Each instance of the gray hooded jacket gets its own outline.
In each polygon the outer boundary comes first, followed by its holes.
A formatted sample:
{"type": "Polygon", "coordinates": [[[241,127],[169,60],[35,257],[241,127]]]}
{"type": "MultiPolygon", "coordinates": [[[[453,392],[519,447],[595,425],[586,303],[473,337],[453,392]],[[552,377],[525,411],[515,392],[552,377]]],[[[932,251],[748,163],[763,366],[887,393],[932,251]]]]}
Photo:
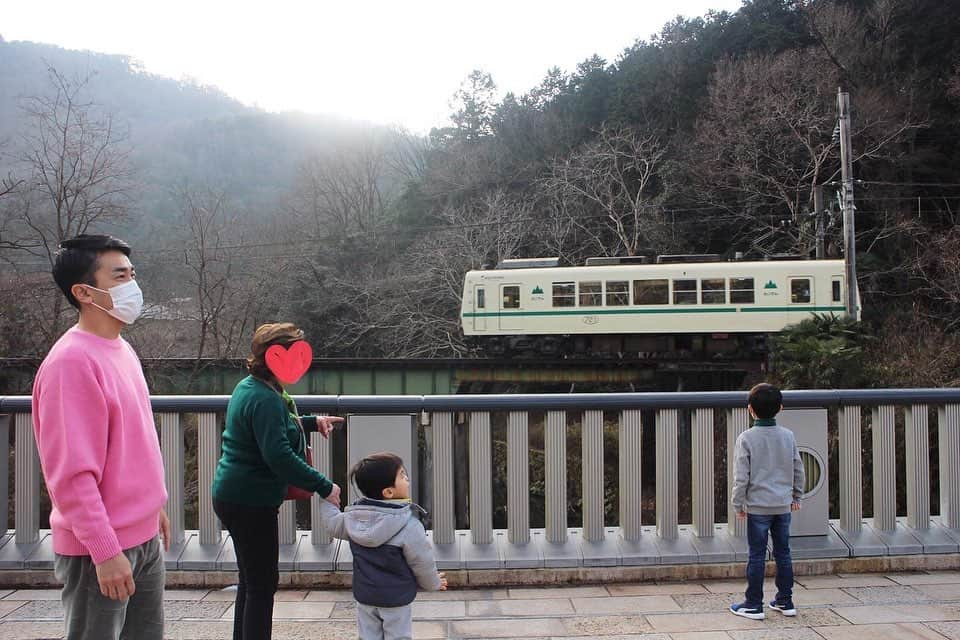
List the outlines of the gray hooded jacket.
{"type": "Polygon", "coordinates": [[[333,537],[349,541],[353,559],[353,594],[358,603],[378,607],[398,607],[412,603],[419,588],[432,591],[439,590],[441,585],[433,551],[421,522],[414,512],[425,513],[418,505],[407,503],[400,504],[363,498],[342,512],[327,501],[320,501],[323,524],[333,537]]]}

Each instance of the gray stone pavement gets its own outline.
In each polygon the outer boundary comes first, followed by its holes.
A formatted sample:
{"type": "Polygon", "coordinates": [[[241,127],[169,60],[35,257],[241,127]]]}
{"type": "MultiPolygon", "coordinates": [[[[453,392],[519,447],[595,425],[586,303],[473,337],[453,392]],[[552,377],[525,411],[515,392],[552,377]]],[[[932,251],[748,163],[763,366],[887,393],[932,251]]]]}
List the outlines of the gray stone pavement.
{"type": "MultiPolygon", "coordinates": [[[[602,586],[466,589],[420,594],[414,606],[414,637],[423,639],[464,638],[581,638],[667,640],[831,640],[864,639],[871,640],[960,639],[960,571],[798,576],[795,599],[800,615],[790,619],[768,609],[766,621],[753,621],[734,616],[726,609],[741,596],[745,585],[742,581],[698,581],[651,584],[607,584],[602,586]]],[[[274,610],[276,640],[355,638],[354,608],[349,591],[300,591],[280,591],[274,610]]],[[[227,590],[168,590],[166,598],[167,638],[197,640],[225,639],[231,637],[234,592],[227,590]]],[[[0,590],[0,640],[61,638],[63,629],[58,589],[0,590]]],[[[773,583],[767,583],[766,596],[773,594],[773,583]]]]}

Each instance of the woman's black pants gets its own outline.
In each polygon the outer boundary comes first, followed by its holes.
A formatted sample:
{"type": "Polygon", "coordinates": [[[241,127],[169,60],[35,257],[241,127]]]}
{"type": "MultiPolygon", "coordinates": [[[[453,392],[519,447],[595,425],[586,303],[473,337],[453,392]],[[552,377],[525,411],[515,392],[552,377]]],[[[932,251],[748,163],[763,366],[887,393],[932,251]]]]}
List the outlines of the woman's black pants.
{"type": "Polygon", "coordinates": [[[249,506],[213,501],[214,511],[229,532],[235,551],[239,573],[239,579],[235,605],[233,640],[270,640],[272,631],[272,617],[275,594],[277,590],[279,577],[278,566],[279,549],[278,528],[278,507],[249,506]]]}

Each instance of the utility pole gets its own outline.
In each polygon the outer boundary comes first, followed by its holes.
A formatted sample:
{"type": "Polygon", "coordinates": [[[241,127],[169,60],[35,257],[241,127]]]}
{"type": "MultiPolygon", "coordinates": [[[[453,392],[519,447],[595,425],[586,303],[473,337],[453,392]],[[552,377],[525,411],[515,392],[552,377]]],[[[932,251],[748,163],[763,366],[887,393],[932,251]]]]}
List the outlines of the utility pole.
{"type": "Polygon", "coordinates": [[[846,297],[846,315],[855,320],[859,319],[859,311],[857,307],[857,292],[855,242],[854,203],[850,130],[849,95],[838,88],[838,105],[839,115],[842,180],[842,196],[846,297]]]}
{"type": "Polygon", "coordinates": [[[823,185],[814,185],[814,209],[816,229],[815,256],[818,261],[825,258],[825,228],[823,200],[823,185]]]}

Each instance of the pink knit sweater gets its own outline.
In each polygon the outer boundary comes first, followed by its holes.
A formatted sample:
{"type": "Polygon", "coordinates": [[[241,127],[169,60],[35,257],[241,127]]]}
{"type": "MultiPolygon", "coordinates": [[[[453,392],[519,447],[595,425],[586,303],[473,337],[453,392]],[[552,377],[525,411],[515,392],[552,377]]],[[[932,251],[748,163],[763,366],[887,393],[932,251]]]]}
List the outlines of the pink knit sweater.
{"type": "Polygon", "coordinates": [[[159,532],[158,517],[167,499],[161,455],[147,388],[140,363],[131,346],[124,339],[105,339],[73,327],[58,340],[40,367],[33,388],[33,424],[46,484],[54,506],[50,518],[55,553],[70,556],[90,555],[96,565],[153,538],[159,532]]]}

